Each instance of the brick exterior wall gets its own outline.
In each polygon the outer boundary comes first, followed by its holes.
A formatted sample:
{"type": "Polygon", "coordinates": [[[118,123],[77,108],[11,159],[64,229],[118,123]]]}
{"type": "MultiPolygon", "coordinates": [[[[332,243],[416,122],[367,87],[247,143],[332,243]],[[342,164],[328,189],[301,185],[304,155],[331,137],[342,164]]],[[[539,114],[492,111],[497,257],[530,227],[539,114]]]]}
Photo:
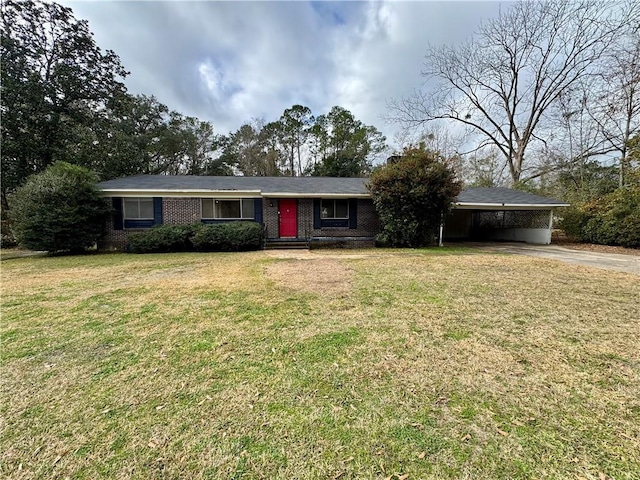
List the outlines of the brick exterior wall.
{"type": "Polygon", "coordinates": [[[100,240],[98,243],[98,249],[103,251],[116,250],[124,251],[127,243],[127,234],[133,230],[113,230],[113,220],[108,220],[106,226],[106,233],[100,240]]]}
{"type": "Polygon", "coordinates": [[[380,223],[372,201],[369,199],[357,199],[357,229],[351,229],[347,227],[327,227],[319,229],[313,229],[313,201],[309,199],[305,199],[300,201],[305,203],[304,211],[310,214],[306,216],[307,222],[307,227],[311,232],[311,237],[373,237],[380,232],[380,223]]]}
{"type": "MultiPolygon", "coordinates": [[[[335,238],[348,246],[373,246],[374,242],[369,239],[380,232],[380,224],[372,202],[368,199],[357,199],[357,228],[353,229],[346,227],[333,227],[317,229],[313,229],[313,199],[299,199],[297,209],[298,238],[311,239],[322,239],[319,243],[333,246],[335,242],[327,242],[327,239],[335,238]],[[363,236],[362,240],[356,239],[363,236]]],[[[173,225],[198,223],[201,218],[201,198],[164,197],[163,202],[163,223],[173,225]]],[[[128,234],[132,232],[144,231],[146,229],[135,229],[113,230],[113,220],[109,220],[106,226],[106,234],[100,242],[100,248],[106,250],[113,249],[122,250],[126,248],[128,234]]],[[[278,199],[263,199],[263,218],[268,239],[279,239],[278,199]]]]}
{"type": "Polygon", "coordinates": [[[201,198],[179,198],[165,197],[163,200],[163,223],[166,224],[176,225],[185,224],[193,224],[201,221],[201,198]]]}
{"type": "MultiPolygon", "coordinates": [[[[351,229],[347,227],[327,227],[318,229],[314,229],[313,199],[306,199],[298,199],[297,210],[297,220],[298,238],[353,237],[374,237],[380,230],[380,223],[372,201],[368,199],[357,199],[357,229],[351,229]]],[[[264,199],[264,222],[266,226],[267,236],[268,239],[279,239],[278,199],[264,199]],[[269,206],[272,202],[273,206],[269,206]]]]}
{"type": "Polygon", "coordinates": [[[270,199],[266,198],[268,199],[263,199],[263,218],[264,224],[266,228],[266,239],[273,239],[278,238],[279,234],[278,199],[270,199]]]}
{"type": "MultiPolygon", "coordinates": [[[[200,198],[165,197],[163,200],[163,223],[175,225],[196,223],[200,221],[201,209],[200,198]]],[[[133,232],[138,232],[148,230],[138,228],[134,229],[130,228],[121,230],[115,230],[113,224],[113,219],[109,219],[106,225],[106,233],[99,243],[98,247],[102,250],[125,250],[127,245],[128,235],[133,232]]]]}

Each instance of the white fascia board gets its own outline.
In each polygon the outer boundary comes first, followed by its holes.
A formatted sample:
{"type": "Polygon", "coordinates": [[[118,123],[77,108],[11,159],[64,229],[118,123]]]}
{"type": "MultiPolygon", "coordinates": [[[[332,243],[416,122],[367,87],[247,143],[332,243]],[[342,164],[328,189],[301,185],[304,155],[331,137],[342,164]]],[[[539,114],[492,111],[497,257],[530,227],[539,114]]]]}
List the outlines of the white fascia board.
{"type": "Polygon", "coordinates": [[[566,207],[571,205],[565,203],[551,204],[511,204],[507,203],[503,204],[499,203],[477,203],[459,202],[454,204],[454,209],[464,210],[462,209],[473,210],[481,209],[486,210],[547,210],[559,207],[566,207]]]}
{"type": "Polygon", "coordinates": [[[262,196],[265,198],[335,198],[339,199],[344,198],[371,198],[370,194],[362,193],[359,194],[355,193],[348,194],[342,193],[301,193],[279,192],[273,193],[264,193],[262,196]]]}
{"type": "Polygon", "coordinates": [[[246,190],[242,191],[238,190],[166,190],[144,189],[102,189],[103,196],[128,197],[164,197],[171,198],[176,197],[233,198],[262,198],[261,190],[246,190]]]}

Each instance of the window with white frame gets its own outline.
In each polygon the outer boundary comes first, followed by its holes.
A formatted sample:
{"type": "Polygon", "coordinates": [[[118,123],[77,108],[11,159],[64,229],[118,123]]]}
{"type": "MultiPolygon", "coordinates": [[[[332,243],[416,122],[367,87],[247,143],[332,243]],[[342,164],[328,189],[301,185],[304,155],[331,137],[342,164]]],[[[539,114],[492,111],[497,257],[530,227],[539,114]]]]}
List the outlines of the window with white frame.
{"type": "Polygon", "coordinates": [[[142,198],[123,198],[124,214],[124,218],[128,220],[154,220],[154,209],[153,198],[142,198]]]}
{"type": "Polygon", "coordinates": [[[225,199],[201,198],[201,218],[204,219],[254,219],[254,199],[225,199]]]}
{"type": "Polygon", "coordinates": [[[349,219],[349,206],[348,199],[333,199],[329,200],[325,199],[322,199],[321,204],[321,219],[349,219]]]}

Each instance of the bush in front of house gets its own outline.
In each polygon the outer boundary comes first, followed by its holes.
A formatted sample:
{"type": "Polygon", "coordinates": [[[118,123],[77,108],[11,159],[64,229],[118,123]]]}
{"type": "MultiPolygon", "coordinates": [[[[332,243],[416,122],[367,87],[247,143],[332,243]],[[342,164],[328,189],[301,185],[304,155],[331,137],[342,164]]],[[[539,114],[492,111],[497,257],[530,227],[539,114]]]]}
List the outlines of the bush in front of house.
{"type": "Polygon", "coordinates": [[[131,233],[128,238],[128,251],[135,253],[160,253],[189,251],[193,250],[191,239],[195,233],[202,226],[198,225],[158,225],[146,231],[131,233]]]}
{"type": "Polygon", "coordinates": [[[193,247],[196,251],[241,251],[258,250],[262,248],[263,236],[262,226],[255,222],[231,222],[211,225],[205,225],[198,229],[191,239],[193,247]]]}
{"type": "Polygon", "coordinates": [[[404,151],[402,156],[380,167],[376,168],[370,178],[369,188],[382,225],[382,231],[376,239],[378,245],[401,247],[419,247],[431,244],[436,235],[442,219],[451,209],[454,200],[461,190],[461,185],[448,161],[438,153],[421,148],[411,148],[404,151]]]}
{"type": "Polygon", "coordinates": [[[159,225],[145,231],[137,232],[129,234],[127,250],[133,253],[158,253],[192,251],[240,251],[257,250],[262,247],[263,234],[261,225],[255,222],[231,222],[211,225],[196,224],[192,225],[159,225]]]}
{"type": "Polygon", "coordinates": [[[25,183],[9,198],[10,208],[8,212],[13,234],[18,244],[25,248],[50,252],[78,252],[93,246],[103,232],[105,222],[112,210],[103,198],[97,186],[97,176],[85,168],[64,162],[56,162],[41,173],[30,176],[25,183]]]}

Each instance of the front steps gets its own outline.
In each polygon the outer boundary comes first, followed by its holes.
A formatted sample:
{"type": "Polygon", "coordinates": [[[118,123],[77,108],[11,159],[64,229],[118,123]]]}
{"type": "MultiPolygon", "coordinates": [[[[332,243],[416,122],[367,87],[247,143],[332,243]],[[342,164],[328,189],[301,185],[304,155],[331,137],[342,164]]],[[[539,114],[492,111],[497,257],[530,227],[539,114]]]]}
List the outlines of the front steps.
{"type": "Polygon", "coordinates": [[[282,249],[308,249],[309,245],[307,241],[303,239],[270,239],[266,241],[265,246],[265,250],[282,249]]]}

